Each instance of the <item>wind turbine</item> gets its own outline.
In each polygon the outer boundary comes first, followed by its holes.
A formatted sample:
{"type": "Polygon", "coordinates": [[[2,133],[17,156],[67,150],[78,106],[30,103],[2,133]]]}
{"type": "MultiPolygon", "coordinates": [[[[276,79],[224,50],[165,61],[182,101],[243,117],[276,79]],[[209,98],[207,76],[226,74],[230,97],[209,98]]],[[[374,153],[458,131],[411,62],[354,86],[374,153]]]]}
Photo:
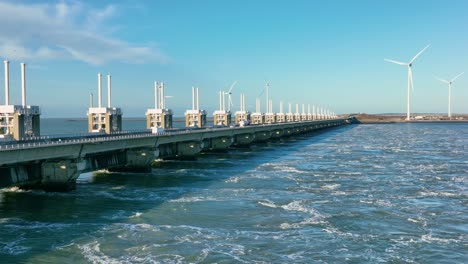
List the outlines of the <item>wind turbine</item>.
{"type": "Polygon", "coordinates": [[[266,96],[266,110],[268,110],[264,113],[270,113],[269,100],[269,88],[270,84],[269,82],[265,80],[265,84],[266,96]]]}
{"type": "Polygon", "coordinates": [[[236,81],[234,81],[230,87],[230,89],[225,94],[229,95],[228,96],[228,112],[232,111],[231,110],[232,105],[233,106],[231,95],[232,95],[232,90],[236,84],[237,83],[237,79],[236,81]]]}
{"type": "Polygon", "coordinates": [[[266,90],[266,110],[265,114],[266,113],[270,112],[269,105],[269,88],[270,84],[269,82],[265,80],[265,86],[260,93],[257,98],[258,98],[263,95],[263,94],[266,90]]]}
{"type": "Polygon", "coordinates": [[[412,65],[417,58],[431,45],[429,44],[423,49],[413,57],[411,61],[407,63],[397,61],[386,59],[383,60],[400,65],[409,67],[408,68],[408,82],[407,101],[407,116],[406,120],[410,120],[410,86],[413,91],[414,89],[413,79],[412,72],[412,65]]]}
{"type": "Polygon", "coordinates": [[[451,120],[451,88],[453,81],[454,81],[463,74],[465,73],[463,72],[462,72],[449,81],[436,77],[435,78],[440,81],[445,83],[448,84],[448,116],[451,120]]]}

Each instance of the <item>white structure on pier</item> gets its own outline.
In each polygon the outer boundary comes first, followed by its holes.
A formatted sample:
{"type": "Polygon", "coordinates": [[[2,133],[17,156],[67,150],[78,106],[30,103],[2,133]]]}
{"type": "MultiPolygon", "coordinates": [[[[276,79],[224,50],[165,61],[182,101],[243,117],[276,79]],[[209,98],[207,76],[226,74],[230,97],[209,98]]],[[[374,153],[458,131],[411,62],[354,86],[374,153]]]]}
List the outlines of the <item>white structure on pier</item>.
{"type": "Polygon", "coordinates": [[[39,106],[35,106],[27,105],[26,100],[26,64],[21,62],[21,81],[22,105],[10,105],[9,84],[9,61],[5,60],[4,62],[5,72],[5,105],[0,105],[0,139],[14,139],[19,140],[24,138],[40,136],[40,110],[39,106]]]}
{"type": "Polygon", "coordinates": [[[147,129],[151,129],[155,133],[160,131],[164,131],[164,129],[172,128],[173,119],[173,115],[172,110],[166,108],[166,104],[165,87],[163,82],[159,83],[156,80],[154,83],[155,100],[154,105],[156,106],[152,109],[147,109],[146,114],[146,124],[147,129]]]}
{"type": "Polygon", "coordinates": [[[229,126],[231,123],[231,114],[230,110],[226,111],[226,104],[225,95],[227,94],[229,95],[229,99],[228,103],[229,105],[232,101],[230,98],[231,89],[228,93],[223,92],[225,91],[220,91],[219,94],[219,110],[214,111],[213,116],[213,121],[214,125],[229,126]]]}
{"type": "Polygon", "coordinates": [[[286,122],[286,116],[284,112],[283,111],[283,103],[284,102],[280,101],[280,108],[279,113],[276,114],[276,121],[277,123],[281,123],[286,122]]]}
{"type": "Polygon", "coordinates": [[[301,115],[299,111],[299,104],[296,104],[296,110],[294,114],[294,121],[297,122],[301,121],[301,115]]]}
{"type": "Polygon", "coordinates": [[[286,122],[294,122],[294,114],[292,112],[292,107],[291,103],[289,103],[288,112],[286,115],[286,122]]]}
{"type": "Polygon", "coordinates": [[[247,125],[250,124],[251,115],[249,111],[246,111],[245,104],[245,96],[246,95],[242,94],[240,96],[240,110],[235,112],[235,123],[240,125],[241,126],[247,125]]]}
{"type": "Polygon", "coordinates": [[[267,112],[265,114],[265,123],[269,124],[278,122],[277,121],[277,114],[273,112],[272,100],[269,100],[269,103],[267,108],[267,112]]]}
{"type": "Polygon", "coordinates": [[[199,107],[199,91],[198,87],[196,88],[192,87],[192,109],[190,110],[186,110],[185,114],[186,122],[186,127],[196,127],[201,128],[206,126],[206,111],[204,110],[200,110],[199,107]]]}
{"type": "Polygon", "coordinates": [[[307,113],[305,111],[305,104],[302,104],[301,120],[302,121],[307,121],[307,113]]]}
{"type": "Polygon", "coordinates": [[[252,124],[264,124],[265,122],[265,116],[261,111],[260,104],[260,100],[258,97],[256,100],[256,112],[251,115],[252,121],[251,119],[252,124]]]}
{"type": "Polygon", "coordinates": [[[122,129],[122,112],[120,108],[111,106],[111,75],[107,75],[108,92],[107,97],[107,107],[102,107],[102,77],[101,73],[98,73],[98,107],[93,107],[92,101],[87,113],[88,117],[88,132],[93,133],[99,133],[104,132],[108,134],[121,131],[122,129]]]}

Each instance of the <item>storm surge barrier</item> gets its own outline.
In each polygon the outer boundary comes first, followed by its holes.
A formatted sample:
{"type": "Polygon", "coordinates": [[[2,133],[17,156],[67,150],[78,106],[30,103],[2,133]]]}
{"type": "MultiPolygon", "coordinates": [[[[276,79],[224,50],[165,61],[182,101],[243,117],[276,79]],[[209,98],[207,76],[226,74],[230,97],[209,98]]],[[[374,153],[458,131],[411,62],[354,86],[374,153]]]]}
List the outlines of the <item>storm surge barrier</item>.
{"type": "Polygon", "coordinates": [[[154,161],[158,159],[179,159],[194,158],[203,151],[227,151],[233,147],[245,147],[257,142],[268,141],[347,124],[347,119],[321,120],[244,126],[167,130],[158,133],[144,132],[121,132],[110,134],[89,134],[81,136],[57,137],[42,137],[21,141],[14,141],[0,145],[0,187],[18,186],[25,188],[38,188],[48,190],[68,191],[75,188],[77,179],[81,173],[106,169],[112,171],[149,172],[154,161]]]}

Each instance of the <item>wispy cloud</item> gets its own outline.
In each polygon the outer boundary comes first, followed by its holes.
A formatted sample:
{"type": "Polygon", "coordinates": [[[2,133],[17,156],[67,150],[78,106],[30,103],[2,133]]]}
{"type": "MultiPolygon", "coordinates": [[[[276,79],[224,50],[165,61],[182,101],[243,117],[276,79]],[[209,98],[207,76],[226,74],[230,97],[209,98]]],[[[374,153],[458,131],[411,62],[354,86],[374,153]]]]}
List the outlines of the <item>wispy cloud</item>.
{"type": "Polygon", "coordinates": [[[115,17],[118,9],[115,5],[108,5],[101,9],[97,9],[77,2],[66,2],[62,1],[55,4],[46,3],[36,4],[21,4],[10,2],[0,2],[0,56],[7,58],[21,60],[70,59],[77,60],[96,65],[102,64],[113,61],[120,61],[130,63],[143,63],[151,61],[166,62],[168,58],[154,46],[133,44],[112,35],[112,30],[107,30],[104,24],[115,17]]]}

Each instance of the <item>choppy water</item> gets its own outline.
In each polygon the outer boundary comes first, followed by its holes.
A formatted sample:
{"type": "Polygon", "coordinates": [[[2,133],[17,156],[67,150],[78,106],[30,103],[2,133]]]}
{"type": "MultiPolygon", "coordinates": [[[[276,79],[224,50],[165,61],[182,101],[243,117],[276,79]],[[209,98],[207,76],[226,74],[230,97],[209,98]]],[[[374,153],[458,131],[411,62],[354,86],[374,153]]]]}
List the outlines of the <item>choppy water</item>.
{"type": "Polygon", "coordinates": [[[13,188],[0,190],[0,262],[7,263],[317,263],[468,263],[468,124],[392,124],[388,125],[360,125],[343,127],[310,137],[302,137],[255,146],[249,149],[236,149],[224,154],[204,154],[196,161],[163,161],[149,174],[89,174],[81,176],[76,190],[69,193],[48,193],[40,191],[24,191],[13,188]]]}

